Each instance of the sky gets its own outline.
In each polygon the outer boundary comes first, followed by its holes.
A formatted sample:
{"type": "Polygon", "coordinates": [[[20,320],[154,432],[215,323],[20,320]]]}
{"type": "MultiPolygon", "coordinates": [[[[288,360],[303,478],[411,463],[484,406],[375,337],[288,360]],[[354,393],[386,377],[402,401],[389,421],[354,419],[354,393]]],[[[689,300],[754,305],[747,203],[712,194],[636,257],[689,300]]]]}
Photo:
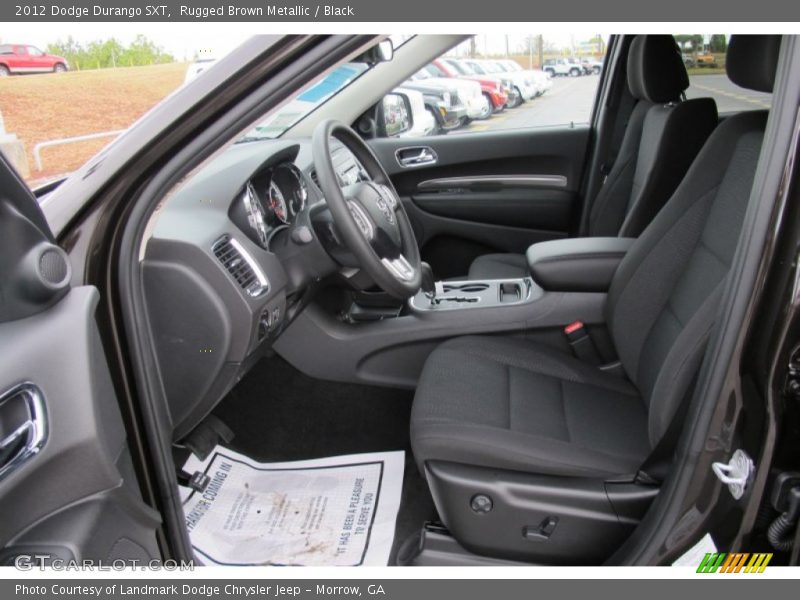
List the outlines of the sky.
{"type": "MultiPolygon", "coordinates": [[[[0,33],[0,41],[31,44],[43,49],[49,44],[70,36],[82,44],[114,37],[124,44],[129,44],[138,34],[144,34],[179,60],[191,60],[198,53],[208,53],[218,58],[230,51],[250,35],[270,33],[277,33],[266,23],[190,23],[186,24],[164,23],[99,23],[78,22],[69,24],[59,23],[15,23],[13,36],[0,33]]],[[[518,52],[524,47],[526,37],[540,33],[535,30],[528,33],[478,35],[477,46],[479,53],[500,54],[505,52],[507,36],[510,52],[518,52]]],[[[560,47],[570,47],[601,33],[587,30],[569,33],[549,32],[545,35],[548,42],[560,47]]],[[[308,25],[297,25],[297,32],[312,32],[308,25]]]]}

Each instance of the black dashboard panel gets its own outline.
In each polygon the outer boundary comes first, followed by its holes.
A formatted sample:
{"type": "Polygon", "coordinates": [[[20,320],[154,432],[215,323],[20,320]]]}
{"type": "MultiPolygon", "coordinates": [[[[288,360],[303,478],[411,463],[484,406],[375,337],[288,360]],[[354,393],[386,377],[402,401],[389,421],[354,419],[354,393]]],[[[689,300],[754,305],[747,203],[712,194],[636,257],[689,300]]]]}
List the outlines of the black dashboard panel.
{"type": "Polygon", "coordinates": [[[143,275],[151,327],[154,331],[175,439],[185,436],[214,406],[285,327],[296,292],[288,276],[279,249],[287,246],[281,239],[298,227],[307,204],[320,201],[322,197],[308,176],[312,167],[310,151],[297,143],[271,140],[233,145],[193,175],[154,213],[142,263],[143,275]],[[283,215],[270,197],[271,187],[276,188],[286,202],[283,215]]]}

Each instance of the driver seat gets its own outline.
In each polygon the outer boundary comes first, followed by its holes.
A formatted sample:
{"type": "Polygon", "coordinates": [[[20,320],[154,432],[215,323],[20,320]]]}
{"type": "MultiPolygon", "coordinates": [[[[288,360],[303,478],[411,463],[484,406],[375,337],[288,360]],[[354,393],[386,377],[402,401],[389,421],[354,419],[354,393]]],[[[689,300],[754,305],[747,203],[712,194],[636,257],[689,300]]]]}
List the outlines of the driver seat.
{"type": "MultiPolygon", "coordinates": [[[[595,563],[608,557],[638,523],[658,489],[656,480],[635,476],[670,429],[670,425],[693,388],[713,325],[746,212],[767,119],[767,111],[750,111],[729,117],[714,131],[671,199],[629,250],[613,278],[605,308],[606,323],[625,375],[616,376],[551,347],[518,337],[460,337],[441,344],[426,361],[416,392],[411,421],[411,442],[417,463],[427,479],[443,522],[463,547],[480,554],[551,563],[595,563]]],[[[739,86],[767,92],[772,90],[781,36],[732,36],[727,57],[728,77],[739,86]]]]}

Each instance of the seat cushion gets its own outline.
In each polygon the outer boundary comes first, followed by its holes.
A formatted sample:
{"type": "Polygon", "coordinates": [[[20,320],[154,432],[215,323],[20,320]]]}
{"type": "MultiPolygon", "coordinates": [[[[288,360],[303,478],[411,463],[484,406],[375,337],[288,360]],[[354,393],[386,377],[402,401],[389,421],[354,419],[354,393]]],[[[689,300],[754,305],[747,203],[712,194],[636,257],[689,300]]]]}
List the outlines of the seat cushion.
{"type": "Polygon", "coordinates": [[[604,476],[634,473],[649,453],[646,409],[636,389],[625,380],[603,372],[555,349],[520,338],[468,336],[451,340],[440,345],[427,360],[417,388],[411,419],[411,436],[413,451],[422,471],[425,461],[440,460],[501,469],[571,476],[604,476]]]}
{"type": "Polygon", "coordinates": [[[529,275],[528,265],[524,254],[517,254],[505,253],[503,254],[489,254],[480,256],[473,261],[469,269],[468,279],[473,280],[483,279],[483,280],[515,278],[521,278],[529,275]]]}

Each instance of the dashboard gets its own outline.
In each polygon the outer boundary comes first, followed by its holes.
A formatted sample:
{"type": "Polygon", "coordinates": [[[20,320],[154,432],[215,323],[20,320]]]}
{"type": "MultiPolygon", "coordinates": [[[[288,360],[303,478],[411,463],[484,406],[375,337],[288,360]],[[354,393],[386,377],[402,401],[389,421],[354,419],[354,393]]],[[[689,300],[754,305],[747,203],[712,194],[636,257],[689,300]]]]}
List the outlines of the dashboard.
{"type": "Polygon", "coordinates": [[[271,240],[274,235],[292,224],[307,205],[309,193],[306,177],[293,162],[282,162],[272,167],[266,168],[249,179],[240,193],[240,201],[231,203],[231,219],[244,232],[264,249],[269,249],[271,240]]]}
{"type": "MultiPolygon", "coordinates": [[[[310,141],[265,140],[232,145],[181,183],[172,195],[164,200],[152,217],[141,259],[145,297],[176,440],[186,435],[257,361],[302,308],[314,283],[341,268],[341,263],[325,244],[337,236],[316,180],[310,141]]],[[[367,178],[366,172],[346,147],[334,146],[332,156],[339,181],[342,186],[367,178]]]]}

